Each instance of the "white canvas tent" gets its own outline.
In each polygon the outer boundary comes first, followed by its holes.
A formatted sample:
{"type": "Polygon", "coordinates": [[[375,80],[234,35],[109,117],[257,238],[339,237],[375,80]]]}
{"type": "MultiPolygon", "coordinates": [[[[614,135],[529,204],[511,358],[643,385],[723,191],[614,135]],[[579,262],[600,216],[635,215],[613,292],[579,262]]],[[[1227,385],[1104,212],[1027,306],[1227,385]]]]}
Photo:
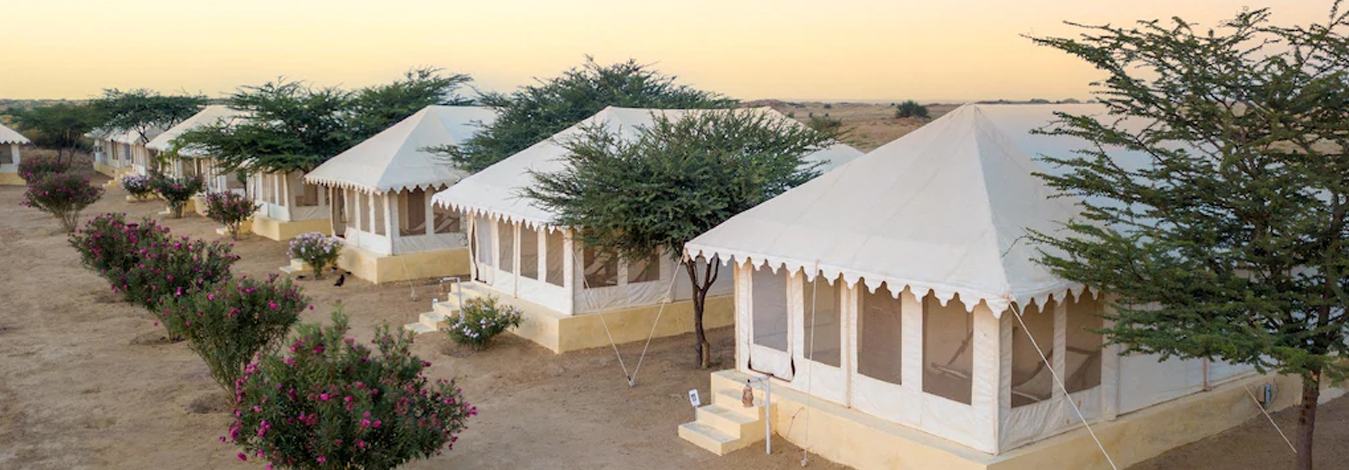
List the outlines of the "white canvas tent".
{"type": "MultiPolygon", "coordinates": [[[[203,150],[189,146],[179,149],[178,156],[165,171],[171,176],[179,178],[201,175],[206,179],[206,192],[243,191],[243,184],[232,174],[225,174],[220,171],[214,159],[203,150]]],[[[244,111],[236,110],[224,105],[209,105],[193,116],[153,138],[146,146],[150,150],[157,152],[171,152],[177,144],[175,139],[187,132],[204,126],[231,122],[248,114],[244,111]]]]}
{"type": "Polygon", "coordinates": [[[115,149],[116,154],[130,163],[130,172],[143,176],[148,175],[151,170],[158,169],[158,163],[155,159],[159,152],[146,147],[149,141],[145,139],[153,139],[164,132],[164,129],[155,128],[148,131],[144,139],[139,132],[132,130],[122,130],[111,133],[108,140],[115,149]]]}
{"type": "Polygon", "coordinates": [[[495,112],[489,108],[470,106],[430,106],[329,160],[305,176],[306,182],[327,186],[332,204],[333,233],[343,236],[347,244],[369,250],[380,255],[393,255],[440,250],[466,249],[466,239],[457,213],[428,203],[428,196],[457,182],[466,175],[443,158],[428,151],[429,147],[461,143],[495,120],[495,112]]]}
{"type": "Polygon", "coordinates": [[[17,173],[18,167],[21,160],[21,146],[31,144],[30,140],[7,126],[0,124],[0,173],[17,173]]]}
{"type": "MultiPolygon", "coordinates": [[[[1065,156],[1085,143],[1068,137],[1033,135],[1028,130],[1051,124],[1054,111],[1102,113],[1096,106],[980,106],[968,105],[833,171],[739,215],[688,243],[687,254],[735,261],[736,270],[737,371],[772,375],[784,386],[859,412],[936,435],[993,455],[1081,426],[1049,372],[1062,376],[1070,399],[1079,404],[1088,421],[1106,420],[1232,379],[1250,369],[1192,361],[1159,362],[1152,356],[1119,356],[1114,349],[1100,350],[1101,338],[1085,330],[1101,327],[1102,304],[1082,286],[1060,279],[1035,262],[1037,248],[1025,240],[1028,228],[1051,232],[1078,212],[1074,198],[1057,198],[1032,172],[1050,171],[1034,159],[1043,154],[1065,156]],[[1029,342],[1028,329],[1050,360],[1048,365],[1029,342]]],[[[1115,158],[1128,165],[1147,161],[1144,156],[1118,150],[1115,158]]]]}
{"type": "MultiPolygon", "coordinates": [[[[660,110],[608,107],[593,116],[482,171],[435,195],[432,203],[464,212],[469,217],[474,279],[496,291],[543,306],[562,315],[574,315],[691,298],[691,289],[685,279],[671,287],[672,280],[679,276],[677,264],[664,255],[637,266],[606,259],[574,241],[570,229],[553,225],[553,214],[520,195],[521,188],[534,184],[532,172],[555,172],[565,168],[562,157],[568,152],[561,142],[578,137],[585,127],[601,126],[626,138],[636,137],[642,127],[651,125],[656,114],[677,118],[693,113],[722,111],[694,110],[660,110]]],[[[842,143],[809,156],[809,160],[824,163],[823,171],[859,156],[860,152],[842,143]]],[[[721,276],[709,292],[709,297],[731,293],[730,276],[721,276]]],[[[755,112],[770,113],[785,120],[790,119],[767,108],[757,108],[755,112]]]]}

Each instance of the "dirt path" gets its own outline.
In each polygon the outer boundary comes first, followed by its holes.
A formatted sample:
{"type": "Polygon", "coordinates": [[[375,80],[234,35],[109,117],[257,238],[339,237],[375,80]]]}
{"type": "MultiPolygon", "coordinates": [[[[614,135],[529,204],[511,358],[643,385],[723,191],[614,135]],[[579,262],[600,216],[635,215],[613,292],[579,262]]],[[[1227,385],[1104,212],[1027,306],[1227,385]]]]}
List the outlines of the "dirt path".
{"type": "MultiPolygon", "coordinates": [[[[100,278],[82,268],[51,217],[18,205],[23,188],[0,186],[0,404],[0,468],[44,469],[263,468],[261,463],[235,461],[235,449],[218,441],[229,421],[228,410],[209,411],[219,393],[204,365],[182,345],[154,342],[160,331],[144,311],[119,302],[100,278]]],[[[472,355],[439,336],[420,336],[415,348],[418,355],[433,362],[432,377],[458,377],[467,397],[481,410],[452,452],[407,466],[412,469],[533,469],[574,468],[651,470],[701,468],[752,469],[799,468],[800,449],[778,441],[768,457],[756,447],[718,458],[677,438],[676,426],[694,417],[683,394],[694,386],[707,393],[708,371],[692,370],[693,354],[688,336],[653,341],[636,388],[628,388],[611,350],[599,349],[558,356],[509,334],[490,350],[472,355]]],[[[330,304],[341,300],[351,317],[355,336],[369,338],[376,324],[405,324],[427,307],[434,286],[415,286],[419,299],[413,300],[408,285],[376,287],[358,281],[334,288],[330,281],[302,281],[318,308],[305,314],[304,321],[326,321],[330,304]]],[[[1146,463],[1136,468],[1279,468],[1292,459],[1263,419],[1146,463]]],[[[1349,408],[1343,399],[1324,409],[1318,454],[1322,463],[1349,461],[1349,408]]],[[[262,277],[286,262],[284,244],[253,238],[236,244],[237,272],[262,277]]],[[[127,203],[115,189],[88,213],[118,211],[140,217],[160,210],[158,203],[127,203]]],[[[166,221],[176,234],[214,238],[214,224],[198,217],[166,221]]],[[[729,329],[711,332],[715,349],[728,363],[734,352],[729,329]]],[[[844,468],[815,458],[810,469],[844,468]]],[[[622,347],[625,357],[636,357],[641,345],[622,347]]],[[[1282,413],[1281,424],[1291,426],[1291,414],[1282,413]]]]}

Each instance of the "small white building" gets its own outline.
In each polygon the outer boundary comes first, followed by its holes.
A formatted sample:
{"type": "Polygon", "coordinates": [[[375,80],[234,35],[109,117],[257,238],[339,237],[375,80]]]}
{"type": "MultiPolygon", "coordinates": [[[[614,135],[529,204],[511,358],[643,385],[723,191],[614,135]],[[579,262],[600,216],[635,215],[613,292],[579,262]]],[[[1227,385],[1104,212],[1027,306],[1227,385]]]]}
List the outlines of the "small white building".
{"type": "Polygon", "coordinates": [[[9,185],[22,185],[26,183],[17,174],[18,166],[21,160],[21,146],[32,144],[30,140],[7,126],[0,124],[0,184],[9,185]]]}
{"type": "Polygon", "coordinates": [[[358,277],[377,284],[425,278],[469,274],[466,234],[458,212],[430,203],[430,196],[458,182],[467,175],[444,158],[429,151],[431,147],[461,143],[495,120],[496,114],[490,108],[471,106],[430,106],[329,160],[305,176],[306,183],[322,185],[331,204],[331,231],[346,242],[339,266],[358,277]]]}
{"type": "Polygon", "coordinates": [[[160,163],[158,159],[159,151],[150,149],[146,145],[153,139],[165,131],[160,128],[155,128],[146,132],[144,137],[138,132],[134,130],[116,131],[110,137],[111,145],[115,147],[115,152],[129,162],[129,169],[125,172],[147,177],[151,171],[160,169],[160,163]]]}
{"type": "MultiPolygon", "coordinates": [[[[554,215],[521,195],[520,190],[535,183],[533,172],[555,172],[565,169],[563,157],[568,151],[561,142],[578,137],[587,127],[598,126],[632,139],[659,114],[675,119],[694,113],[725,111],[640,109],[609,107],[580,123],[495,164],[434,195],[433,204],[463,212],[469,228],[472,280],[469,290],[478,295],[493,295],[523,310],[527,318],[515,333],[559,352],[603,346],[646,339],[648,335],[667,336],[693,331],[691,289],[684,271],[667,255],[655,253],[648,261],[631,264],[606,257],[576,241],[572,228],[554,225],[554,215]]],[[[724,272],[709,290],[704,319],[707,329],[731,324],[731,280],[724,272]]],[[[861,152],[839,143],[808,157],[810,161],[823,162],[825,170],[859,156],[861,152]]],[[[439,306],[443,313],[452,314],[455,306],[447,301],[439,306]]],[[[424,323],[433,326],[441,317],[424,315],[424,323]]],[[[766,107],[756,110],[789,119],[766,107]]]]}
{"type": "MultiPolygon", "coordinates": [[[[205,193],[229,191],[243,192],[244,184],[232,173],[225,173],[220,170],[217,161],[203,150],[188,145],[177,150],[177,157],[168,162],[164,170],[167,175],[177,178],[183,178],[201,175],[205,179],[206,185],[205,193]]],[[[159,153],[172,152],[179,143],[174,140],[186,132],[202,127],[223,123],[228,124],[239,118],[246,116],[246,112],[233,109],[225,105],[209,105],[193,116],[153,138],[146,146],[149,150],[159,153]]],[[[197,203],[199,213],[203,210],[197,203]]]]}
{"type": "Polygon", "coordinates": [[[96,129],[84,135],[92,141],[93,161],[94,170],[111,178],[107,185],[114,186],[118,184],[121,177],[129,172],[131,168],[131,162],[130,147],[113,141],[114,136],[119,135],[119,132],[103,129],[96,129]]]}
{"type": "MultiPolygon", "coordinates": [[[[1077,199],[1059,198],[1032,173],[1049,171],[1035,160],[1038,155],[1065,156],[1086,144],[1074,138],[1031,134],[1054,121],[1053,112],[1102,113],[1099,106],[984,106],[966,105],[850,163],[734,217],[687,244],[687,255],[731,261],[735,275],[736,368],[712,374],[713,404],[698,411],[696,422],[680,426],[681,437],[721,454],[763,439],[762,415],[740,407],[739,398],[748,378],[768,376],[775,407],[767,413],[775,432],[825,458],[862,469],[1003,468],[1108,468],[1104,455],[1082,427],[1088,421],[1120,468],[1233,426],[1260,412],[1246,391],[1272,386],[1275,408],[1287,406],[1300,396],[1296,379],[1257,375],[1249,368],[1198,360],[1159,361],[1154,355],[1121,355],[1118,347],[1101,347],[1104,305],[1087,287],[1061,279],[1035,261],[1039,247],[1026,242],[1028,228],[1050,233],[1078,213],[1077,199]]],[[[1146,164],[1146,156],[1121,150],[1114,153],[1120,165],[1146,164]]]]}

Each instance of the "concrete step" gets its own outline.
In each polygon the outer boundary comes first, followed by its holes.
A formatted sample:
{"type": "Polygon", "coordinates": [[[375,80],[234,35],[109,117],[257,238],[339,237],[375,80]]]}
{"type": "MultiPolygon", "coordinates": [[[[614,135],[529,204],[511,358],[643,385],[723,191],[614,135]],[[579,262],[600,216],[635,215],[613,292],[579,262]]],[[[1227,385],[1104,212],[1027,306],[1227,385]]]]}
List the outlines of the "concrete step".
{"type": "MultiPolygon", "coordinates": [[[[726,406],[717,404],[712,404],[700,407],[696,411],[696,418],[697,422],[717,430],[727,435],[751,442],[757,441],[763,437],[763,420],[752,418],[744,413],[726,406]]],[[[742,404],[738,403],[733,406],[744,409],[742,404]]]]}
{"type": "Polygon", "coordinates": [[[412,323],[404,325],[404,329],[413,332],[416,334],[432,333],[437,331],[437,330],[426,325],[421,323],[412,323]]]}
{"type": "Polygon", "coordinates": [[[721,456],[749,445],[741,442],[738,438],[728,435],[709,426],[696,422],[681,424],[678,430],[679,436],[685,440],[690,442],[717,455],[721,456]]]}
{"type": "Polygon", "coordinates": [[[422,324],[437,330],[444,328],[448,325],[450,319],[455,317],[450,317],[438,311],[432,311],[419,314],[419,322],[422,324]]]}
{"type": "MultiPolygon", "coordinates": [[[[756,389],[754,407],[747,408],[743,406],[742,397],[740,393],[733,392],[726,390],[719,391],[713,395],[713,404],[717,405],[744,417],[755,421],[763,419],[765,415],[764,400],[764,396],[761,390],[756,389]]],[[[776,407],[776,403],[772,406],[776,407]]]]}

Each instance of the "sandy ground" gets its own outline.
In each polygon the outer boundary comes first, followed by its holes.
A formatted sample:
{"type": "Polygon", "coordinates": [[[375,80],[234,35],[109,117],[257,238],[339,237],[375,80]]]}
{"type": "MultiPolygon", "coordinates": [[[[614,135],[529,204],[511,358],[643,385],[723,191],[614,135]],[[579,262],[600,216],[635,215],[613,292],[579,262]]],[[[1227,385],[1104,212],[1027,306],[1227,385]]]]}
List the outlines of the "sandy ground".
{"type": "MultiPolygon", "coordinates": [[[[0,468],[37,469],[262,468],[261,462],[237,462],[234,448],[218,441],[229,421],[228,410],[201,410],[221,393],[207,375],[205,366],[182,345],[155,342],[161,331],[143,311],[118,301],[101,279],[81,267],[53,218],[19,205],[22,187],[0,187],[0,341],[0,468]]],[[[589,468],[604,469],[798,469],[802,450],[779,440],[769,456],[758,446],[718,458],[677,438],[676,425],[694,419],[684,393],[692,387],[707,393],[708,371],[694,370],[690,336],[654,340],[634,389],[627,386],[612,350],[599,349],[557,356],[532,343],[507,335],[489,351],[472,353],[454,347],[446,338],[427,334],[416,341],[415,353],[433,362],[430,376],[459,378],[467,398],[481,409],[453,451],[406,468],[513,469],[589,468]]],[[[304,321],[326,321],[330,304],[340,300],[353,320],[353,335],[369,339],[375,325],[385,322],[401,326],[427,308],[433,286],[416,286],[418,300],[413,300],[408,285],[376,287],[357,281],[337,289],[328,281],[301,281],[319,308],[305,314],[304,321]]],[[[1292,456],[1262,417],[1221,436],[1183,448],[1137,467],[1144,469],[1284,468],[1292,456]]],[[[1325,469],[1349,460],[1349,402],[1341,400],[1323,408],[1317,454],[1325,469]]],[[[286,263],[284,244],[256,238],[237,243],[237,272],[260,277],[286,263]]],[[[120,190],[114,190],[87,213],[118,211],[138,216],[155,214],[161,207],[156,203],[126,203],[120,190]]],[[[199,217],[166,221],[176,234],[214,238],[213,224],[199,217]]],[[[734,352],[729,329],[710,332],[716,352],[728,363],[734,352]]],[[[621,347],[626,360],[635,362],[640,344],[621,347]]],[[[827,469],[844,467],[814,458],[808,468],[827,469]]],[[[1292,413],[1280,413],[1280,424],[1291,430],[1292,413]]]]}
{"type": "Polygon", "coordinates": [[[896,139],[960,106],[956,104],[927,104],[930,114],[927,120],[912,118],[897,118],[895,103],[859,103],[789,102],[772,100],[751,103],[755,105],[769,106],[802,122],[809,122],[810,116],[822,116],[841,120],[846,133],[842,140],[863,152],[869,151],[896,139]]]}

